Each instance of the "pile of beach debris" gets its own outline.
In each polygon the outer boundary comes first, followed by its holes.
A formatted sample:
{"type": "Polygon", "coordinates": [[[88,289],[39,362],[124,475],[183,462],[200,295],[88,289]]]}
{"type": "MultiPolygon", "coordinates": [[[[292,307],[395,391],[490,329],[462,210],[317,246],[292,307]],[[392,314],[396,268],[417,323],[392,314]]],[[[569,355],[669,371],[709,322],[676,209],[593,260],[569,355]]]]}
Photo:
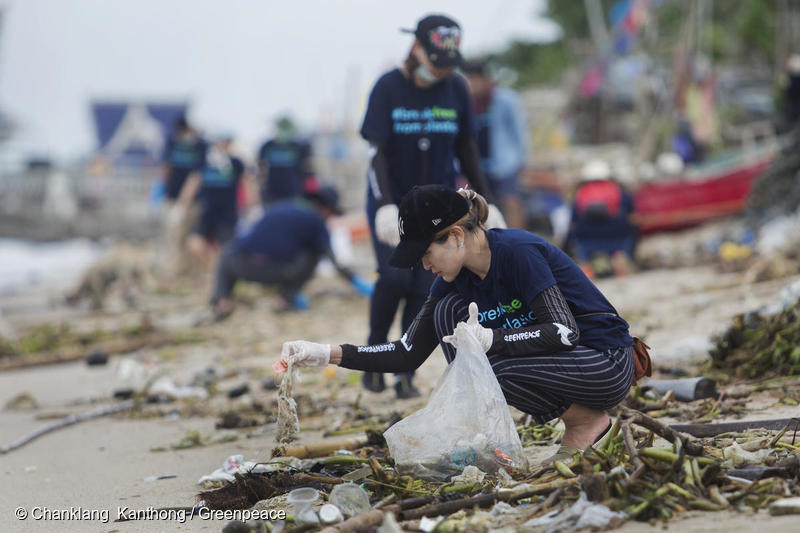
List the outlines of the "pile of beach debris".
{"type": "Polygon", "coordinates": [[[744,379],[797,375],[800,374],[800,299],[774,314],[757,312],[736,316],[730,328],[714,340],[715,346],[710,352],[710,359],[703,371],[707,373],[712,372],[744,379]]]}
{"type": "MultiPolygon", "coordinates": [[[[290,516],[286,521],[268,524],[271,530],[344,532],[380,526],[382,531],[420,530],[427,531],[483,531],[502,526],[547,526],[552,532],[583,527],[613,528],[627,520],[667,520],[689,510],[749,510],[767,508],[776,513],[783,511],[788,496],[800,496],[800,489],[794,481],[800,473],[800,448],[788,439],[797,423],[790,420],[781,431],[729,434],[701,440],[679,432],[640,411],[621,406],[615,424],[603,441],[569,461],[544,464],[523,472],[510,467],[487,474],[470,465],[447,483],[398,474],[379,432],[370,432],[367,439],[351,439],[330,456],[313,458],[314,451],[331,453],[339,443],[317,449],[298,445],[285,451],[300,457],[272,457],[267,471],[236,473],[231,484],[198,494],[199,505],[212,509],[283,508],[292,513],[285,496],[296,488],[314,488],[322,497],[315,507],[334,500],[332,490],[343,483],[360,487],[369,503],[358,511],[345,512],[329,523],[322,512],[311,522],[290,516]]],[[[560,435],[553,425],[517,427],[526,445],[551,444],[560,435]]],[[[267,527],[263,523],[237,524],[241,531],[262,531],[267,527]]]]}
{"type": "Polygon", "coordinates": [[[746,212],[747,218],[751,226],[758,227],[775,218],[795,212],[800,206],[800,180],[798,176],[800,172],[800,129],[796,129],[786,136],[784,144],[776,155],[770,168],[762,174],[754,184],[749,198],[746,212]]]}

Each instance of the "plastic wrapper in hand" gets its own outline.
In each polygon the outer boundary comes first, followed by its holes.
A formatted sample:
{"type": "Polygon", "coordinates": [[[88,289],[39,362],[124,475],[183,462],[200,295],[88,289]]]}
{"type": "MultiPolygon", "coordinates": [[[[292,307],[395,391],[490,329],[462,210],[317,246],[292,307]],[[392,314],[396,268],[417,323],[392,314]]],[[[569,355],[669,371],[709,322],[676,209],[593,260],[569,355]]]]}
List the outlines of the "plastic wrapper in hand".
{"type": "Polygon", "coordinates": [[[487,358],[474,334],[460,324],[454,331],[458,347],[455,359],[445,370],[436,385],[426,407],[395,424],[384,433],[389,450],[399,472],[425,478],[444,479],[462,472],[467,465],[474,465],[484,472],[494,473],[500,468],[527,469],[516,427],[499,384],[487,358]]]}

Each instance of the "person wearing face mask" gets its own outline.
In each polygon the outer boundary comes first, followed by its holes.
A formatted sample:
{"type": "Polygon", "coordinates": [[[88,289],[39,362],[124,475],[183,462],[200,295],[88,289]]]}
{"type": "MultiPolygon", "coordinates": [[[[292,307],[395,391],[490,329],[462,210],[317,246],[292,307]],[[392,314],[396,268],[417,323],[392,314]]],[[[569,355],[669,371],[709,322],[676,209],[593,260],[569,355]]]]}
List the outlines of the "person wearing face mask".
{"type": "Polygon", "coordinates": [[[391,264],[404,269],[420,265],[437,276],[421,309],[401,340],[374,346],[334,345],[300,341],[284,342],[281,362],[274,367],[278,372],[290,363],[296,366],[324,366],[330,363],[352,369],[379,372],[406,372],[418,368],[439,344],[449,364],[456,356],[454,328],[467,326],[481,344],[508,404],[532,416],[539,425],[559,416],[566,425],[560,448],[550,460],[566,460],[598,441],[611,425],[608,412],[626,397],[635,375],[634,340],[629,334],[627,322],[618,315],[614,307],[564,252],[540,237],[519,229],[486,229],[488,207],[485,199],[473,191],[455,190],[439,185],[416,186],[403,200],[399,208],[401,241],[389,259],[391,264]]]}
{"type": "Polygon", "coordinates": [[[238,189],[245,172],[245,167],[241,160],[231,153],[232,135],[222,132],[216,135],[206,155],[204,163],[200,171],[189,179],[186,185],[192,197],[197,196],[200,204],[200,212],[197,223],[187,242],[187,248],[190,254],[200,260],[206,270],[216,263],[220,250],[234,235],[238,217],[238,189]]]}
{"type": "Polygon", "coordinates": [[[176,120],[174,130],[167,141],[163,155],[163,193],[165,198],[163,228],[159,239],[157,267],[159,277],[162,284],[166,285],[184,269],[183,250],[197,216],[197,206],[192,188],[186,186],[190,176],[198,174],[204,163],[207,149],[207,144],[199,133],[189,122],[185,116],[181,116],[176,120]]]}
{"type": "Polygon", "coordinates": [[[310,144],[299,137],[297,128],[289,116],[282,116],[275,122],[276,136],[265,142],[259,149],[257,156],[261,200],[263,205],[267,206],[279,200],[299,197],[308,189],[307,182],[314,179],[311,159],[312,153],[310,144]]]}
{"type": "MultiPolygon", "coordinates": [[[[368,172],[367,215],[377,262],[378,277],[370,303],[370,329],[368,344],[384,343],[399,306],[405,301],[401,323],[402,330],[407,330],[423,303],[434,277],[422,268],[398,269],[388,264],[388,259],[400,239],[397,225],[399,200],[414,186],[437,183],[454,189],[458,175],[463,175],[475,191],[486,194],[488,190],[480,166],[480,159],[474,135],[474,118],[465,80],[454,71],[462,60],[459,48],[462,34],[460,26],[449,16],[434,14],[420,19],[415,30],[403,30],[416,36],[404,64],[382,75],[372,89],[360,134],[371,144],[372,158],[368,172]]],[[[398,397],[405,398],[420,395],[412,383],[413,372],[396,375],[395,390],[398,397]]],[[[364,388],[380,393],[385,387],[383,374],[371,372],[362,376],[364,388]]],[[[505,225],[499,211],[492,205],[492,226],[505,225]]]]}

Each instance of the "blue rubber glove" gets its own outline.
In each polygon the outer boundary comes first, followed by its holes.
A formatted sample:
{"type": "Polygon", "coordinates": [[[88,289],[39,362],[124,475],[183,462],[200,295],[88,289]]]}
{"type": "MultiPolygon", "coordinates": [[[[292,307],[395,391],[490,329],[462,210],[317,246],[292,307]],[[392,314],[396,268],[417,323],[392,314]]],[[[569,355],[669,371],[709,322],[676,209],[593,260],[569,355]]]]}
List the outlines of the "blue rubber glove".
{"type": "Polygon", "coordinates": [[[358,276],[354,276],[351,281],[352,285],[355,289],[360,294],[365,297],[369,297],[372,295],[374,288],[374,284],[371,283],[358,276]]]}
{"type": "Polygon", "coordinates": [[[165,183],[161,180],[156,180],[152,185],[149,192],[148,202],[151,209],[156,209],[163,203],[165,195],[165,183]]]}
{"type": "Polygon", "coordinates": [[[293,301],[291,303],[294,309],[300,311],[304,311],[310,309],[310,302],[307,296],[299,292],[295,294],[293,301]]]}

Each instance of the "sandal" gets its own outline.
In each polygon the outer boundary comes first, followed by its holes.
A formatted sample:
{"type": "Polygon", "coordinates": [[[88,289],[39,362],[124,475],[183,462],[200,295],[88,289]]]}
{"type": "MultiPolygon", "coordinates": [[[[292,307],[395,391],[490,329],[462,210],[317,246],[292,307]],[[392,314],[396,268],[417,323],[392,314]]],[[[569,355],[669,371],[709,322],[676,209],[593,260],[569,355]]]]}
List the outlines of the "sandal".
{"type": "Polygon", "coordinates": [[[543,460],[540,464],[549,464],[558,461],[567,463],[572,461],[572,460],[576,454],[582,454],[584,450],[577,448],[561,445],[553,455],[543,460]]]}
{"type": "Polygon", "coordinates": [[[595,439],[594,443],[586,448],[584,452],[588,451],[596,446],[601,448],[605,446],[607,440],[610,435],[610,431],[613,426],[613,418],[610,417],[609,422],[607,426],[603,432],[595,439]]]}
{"type": "Polygon", "coordinates": [[[605,442],[605,438],[610,434],[610,430],[613,425],[613,421],[611,419],[608,425],[602,433],[597,438],[594,443],[585,449],[576,448],[567,446],[561,445],[553,455],[546,458],[538,463],[543,465],[552,463],[556,461],[566,462],[570,462],[576,454],[582,454],[598,444],[602,446],[605,442]]]}

